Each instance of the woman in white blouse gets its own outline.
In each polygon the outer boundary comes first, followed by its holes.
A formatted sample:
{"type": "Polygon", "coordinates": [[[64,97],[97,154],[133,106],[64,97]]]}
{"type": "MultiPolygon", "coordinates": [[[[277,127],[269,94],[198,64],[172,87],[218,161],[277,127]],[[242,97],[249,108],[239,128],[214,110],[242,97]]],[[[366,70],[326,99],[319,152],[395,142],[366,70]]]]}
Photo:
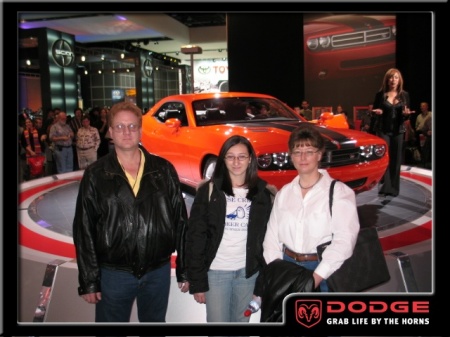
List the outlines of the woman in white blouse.
{"type": "Polygon", "coordinates": [[[320,286],[320,292],[328,292],[326,280],[331,274],[339,268],[346,259],[352,255],[358,233],[360,228],[354,191],[344,183],[338,182],[335,186],[331,217],[329,206],[329,193],[330,185],[333,179],[325,170],[318,168],[325,150],[325,140],[314,125],[307,123],[303,123],[291,133],[288,145],[292,162],[298,172],[298,176],[280,190],[275,198],[263,244],[265,261],[269,263],[276,259],[283,259],[297,264],[314,271],[313,275],[315,288],[320,286]],[[316,247],[320,244],[330,241],[332,239],[332,243],[328,246],[319,263],[316,247]]]}

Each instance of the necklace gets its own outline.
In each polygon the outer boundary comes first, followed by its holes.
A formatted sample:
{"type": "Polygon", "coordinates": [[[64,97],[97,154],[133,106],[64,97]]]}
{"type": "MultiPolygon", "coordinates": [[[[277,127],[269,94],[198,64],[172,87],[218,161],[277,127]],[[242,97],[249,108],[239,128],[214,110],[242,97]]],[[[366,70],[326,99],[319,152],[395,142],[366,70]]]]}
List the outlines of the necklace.
{"type": "Polygon", "coordinates": [[[323,174],[319,173],[319,177],[315,183],[308,187],[303,187],[300,182],[300,181],[299,179],[299,184],[301,188],[301,189],[308,190],[315,186],[319,181],[321,179],[322,175],[323,174]]]}

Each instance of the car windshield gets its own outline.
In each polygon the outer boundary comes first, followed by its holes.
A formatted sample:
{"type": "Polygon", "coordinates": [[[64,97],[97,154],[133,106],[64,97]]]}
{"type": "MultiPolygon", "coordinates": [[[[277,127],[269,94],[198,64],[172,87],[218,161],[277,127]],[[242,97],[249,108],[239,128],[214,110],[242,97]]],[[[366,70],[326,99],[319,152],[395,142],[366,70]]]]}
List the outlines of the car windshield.
{"type": "Polygon", "coordinates": [[[233,97],[231,98],[219,98],[193,101],[193,105],[197,126],[230,123],[256,121],[260,121],[264,119],[268,119],[272,120],[276,119],[281,120],[291,119],[299,120],[300,118],[288,107],[278,100],[274,99],[269,99],[246,97],[233,97]]]}

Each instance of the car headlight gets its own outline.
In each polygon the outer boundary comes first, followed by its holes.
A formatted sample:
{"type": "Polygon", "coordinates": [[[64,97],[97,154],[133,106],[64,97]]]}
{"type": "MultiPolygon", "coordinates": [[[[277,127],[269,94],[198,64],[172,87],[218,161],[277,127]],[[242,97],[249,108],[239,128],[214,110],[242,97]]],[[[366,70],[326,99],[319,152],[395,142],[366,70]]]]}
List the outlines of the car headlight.
{"type": "Polygon", "coordinates": [[[275,153],[271,156],[273,156],[273,163],[278,166],[281,167],[289,163],[289,157],[288,153],[284,152],[280,153],[275,153]]]}
{"type": "Polygon", "coordinates": [[[319,40],[316,38],[312,38],[307,40],[307,46],[310,50],[314,50],[318,48],[319,44],[319,40]]]}
{"type": "MultiPolygon", "coordinates": [[[[277,153],[268,153],[258,156],[257,159],[258,166],[261,168],[266,169],[273,165],[279,168],[285,167],[289,165],[290,165],[289,156],[288,152],[281,152],[277,153]]],[[[275,170],[275,167],[271,168],[275,170]]]]}
{"type": "Polygon", "coordinates": [[[391,28],[392,33],[395,38],[397,32],[396,27],[394,24],[391,28]]]}
{"type": "Polygon", "coordinates": [[[269,154],[263,154],[265,155],[258,156],[257,160],[258,166],[262,167],[260,168],[265,168],[269,167],[272,162],[272,156],[269,154]]]}
{"type": "Polygon", "coordinates": [[[374,145],[374,154],[379,157],[385,156],[383,155],[386,153],[386,149],[385,145],[374,145]]]}
{"type": "Polygon", "coordinates": [[[385,154],[386,150],[385,146],[383,145],[363,145],[365,146],[360,146],[360,152],[361,156],[368,159],[372,157],[374,155],[379,158],[383,156],[385,154]]]}
{"type": "Polygon", "coordinates": [[[312,38],[307,40],[307,47],[311,50],[315,50],[319,48],[319,47],[322,49],[326,49],[330,47],[331,45],[331,37],[329,36],[322,36],[318,38],[312,38]]]}
{"type": "Polygon", "coordinates": [[[331,38],[328,36],[324,36],[326,37],[320,37],[319,39],[319,43],[322,48],[328,48],[330,46],[331,42],[331,38]]]}

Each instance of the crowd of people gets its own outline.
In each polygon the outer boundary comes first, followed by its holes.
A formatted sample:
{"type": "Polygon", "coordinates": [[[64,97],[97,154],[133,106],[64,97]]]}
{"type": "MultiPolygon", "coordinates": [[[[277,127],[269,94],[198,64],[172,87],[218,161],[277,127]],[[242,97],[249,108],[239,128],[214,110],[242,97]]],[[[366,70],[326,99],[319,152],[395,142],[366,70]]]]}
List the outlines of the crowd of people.
{"type": "Polygon", "coordinates": [[[40,116],[33,116],[24,112],[20,114],[18,119],[19,127],[18,133],[19,143],[19,182],[27,181],[32,179],[84,169],[99,158],[104,156],[113,149],[111,138],[107,134],[108,129],[106,119],[109,108],[105,107],[101,109],[95,108],[85,113],[78,106],[71,115],[58,108],[48,109],[45,120],[40,116]],[[43,158],[42,166],[36,173],[31,166],[35,158],[43,158]]]}

